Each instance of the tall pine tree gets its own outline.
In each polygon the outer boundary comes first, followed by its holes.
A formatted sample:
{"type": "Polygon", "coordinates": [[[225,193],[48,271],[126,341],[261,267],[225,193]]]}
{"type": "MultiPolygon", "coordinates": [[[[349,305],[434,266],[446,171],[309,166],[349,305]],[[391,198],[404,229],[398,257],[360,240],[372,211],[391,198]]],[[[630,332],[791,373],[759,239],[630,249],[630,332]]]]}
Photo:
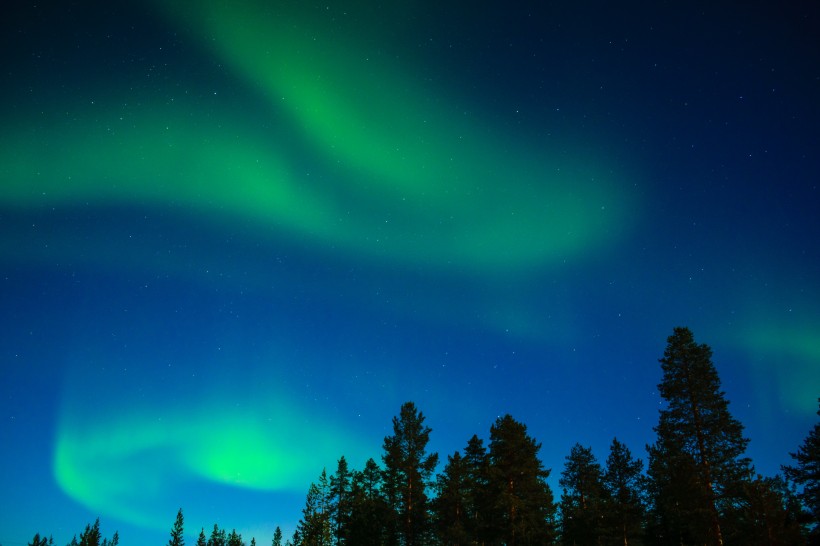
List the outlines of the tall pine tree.
{"type": "Polygon", "coordinates": [[[469,478],[466,462],[458,451],[449,457],[442,473],[437,477],[437,497],[433,500],[434,512],[434,523],[436,534],[441,544],[453,545],[468,544],[470,539],[467,529],[468,524],[467,497],[469,490],[468,482],[469,478]]]}
{"type": "MultiPolygon", "coordinates": [[[[329,486],[325,468],[323,469],[318,482],[310,484],[302,517],[296,526],[300,541],[298,544],[309,546],[331,546],[331,531],[330,514],[328,509],[329,503],[329,486]]],[[[293,544],[297,544],[295,537],[293,544]]]]}
{"type": "Polygon", "coordinates": [[[599,544],[602,540],[604,532],[604,516],[606,512],[606,500],[604,491],[602,470],[590,448],[575,444],[566,459],[559,483],[563,489],[561,504],[562,544],[599,544]]]}
{"type": "Polygon", "coordinates": [[[488,542],[505,544],[509,546],[540,545],[553,543],[555,536],[555,507],[552,492],[546,481],[549,474],[538,457],[541,445],[527,434],[526,426],[514,419],[509,414],[497,419],[490,429],[489,460],[489,480],[487,488],[487,499],[490,504],[488,531],[493,535],[488,542]]]}
{"type": "Polygon", "coordinates": [[[711,359],[712,351],[707,345],[696,343],[690,329],[677,327],[669,338],[661,363],[663,375],[658,391],[666,404],[660,411],[656,443],[649,448],[649,474],[652,499],[653,531],[657,541],[702,544],[721,546],[724,540],[720,522],[729,509],[742,495],[743,483],[750,479],[751,469],[750,461],[743,455],[749,440],[743,437],[743,427],[729,412],[725,393],[721,391],[719,378],[711,359]]]}
{"type": "Polygon", "coordinates": [[[333,536],[334,544],[341,545],[345,543],[345,527],[350,518],[351,502],[350,498],[351,480],[351,474],[346,460],[343,455],[337,462],[337,470],[330,478],[330,507],[332,514],[331,520],[333,531],[333,536]]]}
{"type": "Polygon", "coordinates": [[[382,493],[382,472],[375,460],[371,458],[366,461],[363,471],[354,471],[352,475],[350,495],[350,513],[342,532],[348,544],[359,546],[378,546],[386,543],[386,522],[391,518],[387,517],[390,511],[382,493]]]}
{"type": "Polygon", "coordinates": [[[398,543],[404,546],[415,546],[427,543],[431,532],[428,495],[427,490],[433,486],[432,476],[438,461],[437,453],[427,454],[426,450],[431,429],[424,425],[424,416],[412,402],[406,402],[401,408],[399,417],[393,417],[393,435],[384,438],[384,488],[389,506],[392,510],[393,524],[388,530],[388,543],[398,543]]]}
{"type": "Polygon", "coordinates": [[[467,518],[466,527],[469,543],[484,544],[488,541],[488,519],[491,513],[491,507],[488,500],[489,470],[489,457],[481,439],[477,435],[473,435],[464,450],[464,463],[467,474],[465,498],[465,506],[467,518]]]}
{"type": "Polygon", "coordinates": [[[609,455],[606,462],[606,468],[603,479],[604,488],[609,498],[609,507],[605,520],[606,534],[609,543],[627,545],[643,534],[643,522],[645,510],[644,494],[643,465],[641,460],[634,459],[626,446],[615,438],[611,443],[609,455]]]}

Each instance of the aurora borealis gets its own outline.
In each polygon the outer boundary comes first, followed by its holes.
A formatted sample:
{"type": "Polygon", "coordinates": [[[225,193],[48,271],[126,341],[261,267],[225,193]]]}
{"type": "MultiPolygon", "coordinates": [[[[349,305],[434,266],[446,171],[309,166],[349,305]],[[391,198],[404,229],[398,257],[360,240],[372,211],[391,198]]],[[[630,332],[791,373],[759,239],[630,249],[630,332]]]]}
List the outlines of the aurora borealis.
{"type": "Polygon", "coordinates": [[[415,3],[171,2],[17,7],[3,23],[0,147],[0,287],[2,330],[0,358],[0,491],[0,545],[23,544],[36,532],[52,533],[60,545],[99,515],[107,535],[118,529],[124,545],[165,541],[177,508],[184,507],[188,533],[220,523],[266,543],[276,525],[292,530],[310,482],[343,455],[357,468],[378,450],[401,403],[412,399],[428,417],[434,450],[450,454],[506,412],[527,424],[554,475],[574,442],[592,446],[600,458],[615,435],[641,457],[657,422],[659,365],[665,338],[676,325],[686,325],[711,348],[734,414],[745,425],[757,471],[773,475],[813,423],[820,387],[820,190],[820,116],[816,14],[764,2],[736,11],[730,4],[604,7],[515,3],[485,8],[415,3]]]}

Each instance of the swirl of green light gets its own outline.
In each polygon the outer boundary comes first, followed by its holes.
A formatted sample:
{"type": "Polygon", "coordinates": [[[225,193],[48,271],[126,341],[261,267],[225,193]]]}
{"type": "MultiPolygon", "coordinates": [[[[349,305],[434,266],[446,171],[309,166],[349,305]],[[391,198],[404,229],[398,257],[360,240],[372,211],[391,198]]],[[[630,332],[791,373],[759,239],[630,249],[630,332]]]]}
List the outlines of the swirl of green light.
{"type": "MultiPolygon", "coordinates": [[[[267,110],[257,113],[277,124],[283,115],[288,122],[265,132],[235,113],[236,104],[192,100],[177,106],[150,95],[124,112],[115,97],[94,105],[66,102],[70,116],[18,114],[0,129],[0,205],[36,209],[64,204],[157,206],[171,204],[189,207],[215,222],[248,219],[277,234],[286,233],[321,246],[395,263],[486,273],[540,267],[598,251],[624,230],[632,202],[616,189],[620,181],[570,142],[558,153],[472,118],[450,98],[393,65],[371,56],[352,36],[336,42],[322,24],[269,3],[228,3],[208,1],[159,3],[173,25],[185,28],[267,101],[267,110]],[[307,177],[287,146],[299,147],[303,155],[315,161],[320,176],[307,177]],[[294,133],[299,143],[282,145],[294,133]]],[[[314,454],[294,453],[289,445],[314,445],[317,435],[333,447],[343,443],[332,429],[305,438],[290,436],[288,446],[280,444],[270,426],[252,415],[226,414],[219,406],[198,412],[166,415],[161,423],[150,412],[130,413],[106,423],[83,419],[83,410],[59,427],[53,469],[61,487],[87,506],[149,524],[150,502],[164,491],[163,477],[172,475],[255,488],[303,487],[326,462],[314,454]],[[216,414],[224,415],[216,425],[230,436],[210,442],[216,414]]]]}
{"type": "Polygon", "coordinates": [[[629,201],[616,194],[587,158],[559,156],[529,143],[521,142],[469,118],[454,103],[357,46],[355,38],[318,21],[306,21],[282,4],[205,2],[193,5],[165,4],[177,21],[196,21],[195,33],[242,77],[256,85],[272,102],[289,113],[295,125],[327,158],[348,168],[347,189],[386,212],[381,218],[365,213],[368,223],[354,239],[379,252],[395,253],[406,259],[465,264],[487,268],[516,267],[564,258],[600,245],[621,229],[629,201]]]}
{"type": "Polygon", "coordinates": [[[53,463],[57,483],[76,500],[94,511],[113,515],[135,524],[152,527],[164,524],[165,515],[157,510],[158,501],[180,493],[188,482],[203,480],[238,488],[301,492],[315,475],[316,469],[326,466],[338,457],[337,450],[342,446],[352,447],[354,451],[361,451],[349,434],[332,425],[305,427],[295,415],[305,415],[297,406],[281,404],[272,412],[260,411],[258,404],[254,412],[234,410],[215,400],[209,405],[180,412],[144,408],[139,412],[131,410],[112,419],[87,419],[82,408],[65,412],[58,434],[53,463]],[[266,413],[274,418],[259,417],[266,413]]]}
{"type": "Polygon", "coordinates": [[[367,55],[352,38],[337,42],[325,37],[323,26],[268,4],[207,2],[160,4],[176,24],[187,27],[240,77],[267,98],[272,121],[283,112],[291,122],[266,134],[238,121],[231,104],[205,106],[190,102],[186,110],[147,100],[131,112],[133,123],[118,123],[119,110],[75,106],[73,122],[38,121],[32,129],[9,123],[2,137],[4,146],[0,154],[0,202],[25,206],[52,206],[56,203],[186,203],[215,218],[243,217],[325,246],[404,263],[490,272],[546,265],[593,252],[609,243],[625,229],[631,200],[615,189],[619,180],[565,142],[559,154],[477,121],[444,96],[410,76],[367,55]],[[290,134],[301,135],[322,176],[307,178],[279,144],[290,134]],[[209,122],[197,113],[207,108],[209,122]]]}

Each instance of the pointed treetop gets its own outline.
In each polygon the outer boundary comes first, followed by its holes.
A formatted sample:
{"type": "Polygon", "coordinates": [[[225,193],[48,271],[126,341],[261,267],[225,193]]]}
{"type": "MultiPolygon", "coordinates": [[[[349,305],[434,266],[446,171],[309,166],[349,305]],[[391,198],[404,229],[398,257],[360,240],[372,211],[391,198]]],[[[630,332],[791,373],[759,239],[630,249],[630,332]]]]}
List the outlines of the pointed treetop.
{"type": "Polygon", "coordinates": [[[179,508],[171,533],[171,538],[169,539],[168,546],[184,546],[184,520],[182,508],[179,508]]]}

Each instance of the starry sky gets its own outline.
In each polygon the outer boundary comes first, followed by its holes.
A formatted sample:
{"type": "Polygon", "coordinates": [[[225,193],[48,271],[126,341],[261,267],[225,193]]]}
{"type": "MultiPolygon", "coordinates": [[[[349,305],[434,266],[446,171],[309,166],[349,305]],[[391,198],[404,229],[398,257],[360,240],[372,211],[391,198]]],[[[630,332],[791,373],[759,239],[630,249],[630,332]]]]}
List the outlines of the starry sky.
{"type": "Polygon", "coordinates": [[[687,326],[711,348],[734,416],[744,423],[757,472],[772,476],[814,424],[820,385],[820,54],[818,13],[806,3],[746,2],[511,2],[471,5],[443,2],[147,1],[14,4],[0,24],[0,541],[15,546],[41,531],[63,544],[99,515],[106,537],[119,530],[123,546],[165,542],[179,506],[190,536],[216,523],[267,543],[277,524],[292,532],[310,482],[344,455],[355,468],[376,457],[403,401],[414,400],[433,429],[429,448],[444,455],[462,448],[474,433],[484,438],[497,417],[510,412],[540,443],[553,488],[572,444],[590,445],[602,461],[614,436],[643,458],[657,420],[661,355],[674,326],[687,326]]]}

